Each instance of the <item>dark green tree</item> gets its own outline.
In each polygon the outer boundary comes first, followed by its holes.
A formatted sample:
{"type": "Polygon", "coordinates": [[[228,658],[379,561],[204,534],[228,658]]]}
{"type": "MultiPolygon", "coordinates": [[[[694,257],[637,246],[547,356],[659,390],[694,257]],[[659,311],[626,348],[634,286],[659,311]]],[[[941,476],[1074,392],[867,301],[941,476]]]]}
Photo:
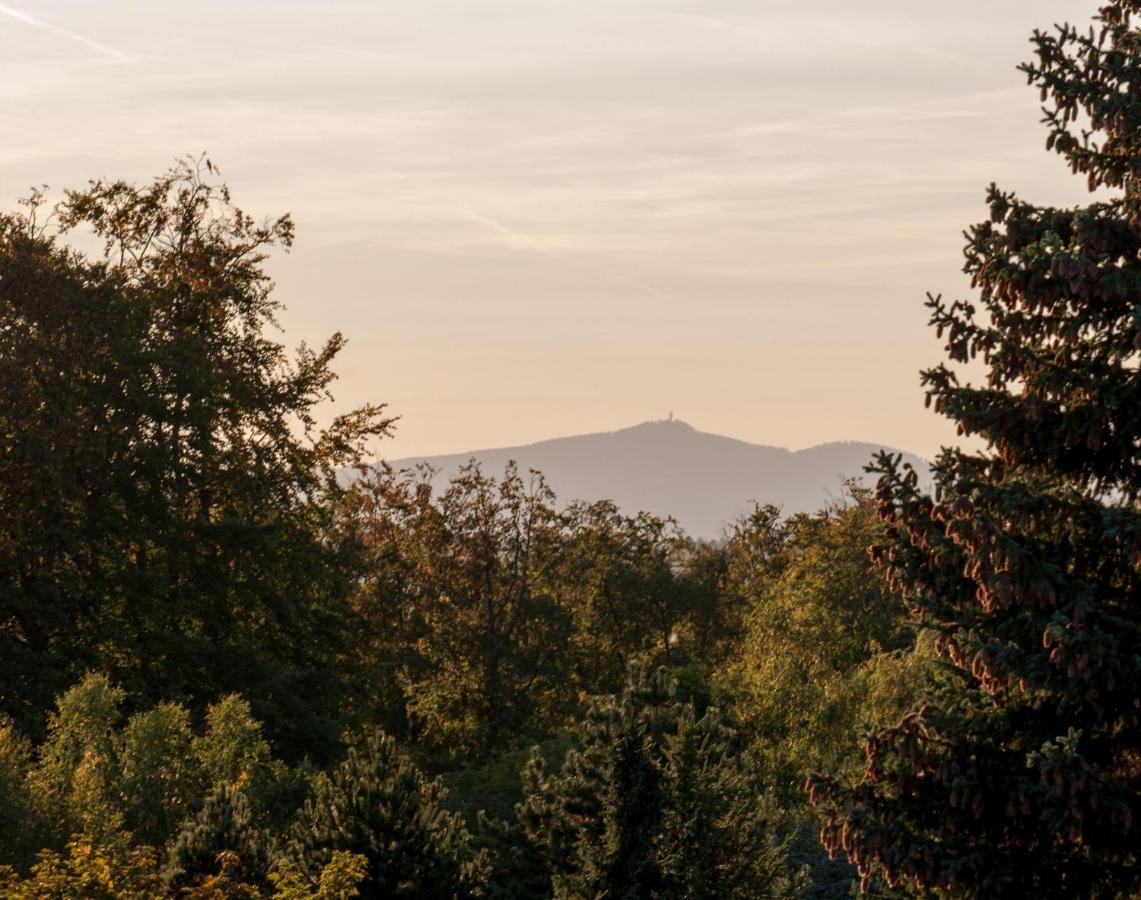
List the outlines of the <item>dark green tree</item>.
{"type": "Polygon", "coordinates": [[[916,475],[889,457],[880,457],[878,497],[887,537],[871,550],[897,594],[939,635],[938,648],[948,661],[946,683],[926,704],[868,739],[866,774],[852,787],[833,777],[810,781],[811,796],[828,816],[821,838],[829,850],[846,853],[865,876],[919,893],[975,897],[1120,897],[1141,890],[1139,795],[1141,787],[1141,583],[1141,457],[1141,182],[1141,3],[1123,0],[1106,4],[1088,31],[1066,26],[1033,35],[1037,59],[1021,67],[1043,98],[1048,142],[1100,195],[1084,207],[1036,207],[992,186],[989,192],[990,220],[969,229],[965,269],[979,293],[979,304],[931,298],[932,323],[945,338],[952,365],[980,357],[986,368],[985,385],[963,384],[947,364],[923,373],[923,382],[937,411],[956,421],[961,434],[981,436],[985,450],[945,450],[936,465],[934,498],[918,490],[916,475]]]}
{"type": "Polygon", "coordinates": [[[346,759],[328,775],[319,776],[292,828],[283,854],[287,863],[315,884],[336,850],[362,854],[368,860],[368,874],[361,887],[364,896],[444,898],[475,896],[481,891],[487,873],[483,855],[477,852],[459,814],[447,812],[441,805],[446,792],[439,780],[428,780],[388,736],[379,733],[350,748],[346,759]]]}
{"type": "Polygon", "coordinates": [[[19,722],[41,729],[53,695],[88,669],[107,671],[139,701],[190,699],[197,708],[216,695],[241,688],[287,752],[299,754],[319,733],[338,690],[332,661],[344,645],[345,601],[354,571],[349,547],[329,539],[337,470],[358,460],[367,440],[384,432],[388,424],[374,405],[337,417],[325,431],[316,428],[317,405],[328,397],[332,361],[345,342],[338,334],[316,352],[302,346],[293,359],[269,334],[278,305],[263,264],[271,247],[291,245],[294,227],[288,216],[260,224],[236,208],[209,164],[186,163],[146,185],[95,180],[47,212],[38,194],[25,212],[0,217],[0,540],[0,705],[19,722]],[[99,239],[103,251],[88,256],[63,242],[72,231],[99,239]]]}
{"type": "MultiPolygon", "coordinates": [[[[788,872],[778,818],[741,753],[737,752],[735,735],[713,707],[698,719],[692,704],[679,701],[677,687],[663,670],[633,674],[622,697],[594,705],[580,731],[582,749],[569,752],[560,771],[548,774],[538,753],[524,770],[525,800],[516,808],[519,828],[549,878],[549,893],[556,897],[673,898],[793,897],[802,880],[788,872]]],[[[525,870],[533,883],[535,863],[525,870]]]]}
{"type": "Polygon", "coordinates": [[[701,541],[685,539],[675,556],[674,568],[676,605],[682,615],[675,624],[671,641],[691,663],[710,669],[734,654],[743,636],[748,603],[742,593],[733,589],[730,580],[730,556],[725,542],[701,541]]]}
{"type": "Polygon", "coordinates": [[[404,695],[404,711],[382,710],[382,718],[405,722],[420,747],[433,755],[451,760],[486,756],[526,733],[541,733],[564,717],[571,701],[566,652],[570,621],[560,601],[555,573],[562,548],[561,525],[550,490],[537,472],[526,481],[511,464],[500,481],[469,465],[438,496],[419,474],[381,471],[355,486],[358,538],[368,549],[371,564],[355,601],[366,630],[366,667],[376,672],[379,691],[396,684],[404,695]]]}
{"type": "Polygon", "coordinates": [[[674,522],[645,513],[626,517],[611,500],[573,504],[566,512],[566,549],[560,564],[560,581],[565,587],[566,602],[573,615],[572,659],[579,688],[588,695],[619,693],[632,664],[671,665],[680,661],[672,646],[675,628],[684,620],[686,592],[679,584],[674,565],[686,548],[685,538],[674,522]]]}
{"type": "Polygon", "coordinates": [[[855,779],[863,769],[856,754],[868,725],[889,725],[914,704],[935,661],[927,638],[917,648],[915,631],[902,604],[877,574],[865,551],[882,530],[869,491],[852,484],[845,498],[815,513],[777,519],[775,510],[760,508],[735,524],[725,549],[729,560],[728,591],[741,594],[747,606],[744,636],[717,672],[716,684],[729,696],[725,703],[741,729],[758,770],[780,804],[800,822],[789,856],[812,865],[812,884],[808,897],[847,897],[856,871],[846,860],[829,860],[817,840],[819,825],[802,792],[806,775],[825,768],[855,779]]]}
{"type": "Polygon", "coordinates": [[[491,900],[530,900],[552,897],[551,873],[544,850],[529,840],[520,821],[498,818],[480,810],[473,833],[473,839],[477,847],[486,852],[489,868],[486,896],[491,900]]]}
{"type": "Polygon", "coordinates": [[[176,892],[184,888],[192,888],[222,873],[222,865],[228,866],[227,875],[237,877],[242,882],[254,885],[263,883],[267,874],[267,837],[255,824],[248,799],[242,790],[224,783],[207,796],[199,812],[185,820],[170,847],[164,878],[169,889],[176,892]]]}

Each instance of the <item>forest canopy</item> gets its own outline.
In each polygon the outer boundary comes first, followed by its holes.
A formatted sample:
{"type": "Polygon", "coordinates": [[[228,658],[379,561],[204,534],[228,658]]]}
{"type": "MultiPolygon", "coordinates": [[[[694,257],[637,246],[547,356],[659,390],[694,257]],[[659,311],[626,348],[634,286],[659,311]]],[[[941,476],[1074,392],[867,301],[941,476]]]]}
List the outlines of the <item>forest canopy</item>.
{"type": "Polygon", "coordinates": [[[933,491],[896,455],[874,460],[875,491],[850,480],[842,498],[810,515],[757,504],[714,541],[690,538],[671,520],[599,500],[562,502],[540,472],[467,466],[441,487],[427,470],[395,470],[371,456],[394,423],[381,403],[329,414],[341,337],[290,352],[280,341],[268,254],[292,245],[290,217],[259,221],[240,210],[209,160],[188,160],[148,183],[96,180],[50,204],[40,191],[0,222],[0,897],[661,898],[904,896],[947,897],[1131,897],[1141,890],[1139,799],[1141,359],[1141,38],[1134,1],[1105,5],[1090,28],[1035,33],[1026,75],[1043,97],[1048,146],[1098,194],[1084,207],[1040,207],[991,185],[986,220],[968,230],[964,264],[978,299],[927,302],[948,359],[920,375],[929,403],[979,449],[947,448],[935,463],[933,491]],[[986,375],[976,386],[961,373],[973,359],[986,375]]]}

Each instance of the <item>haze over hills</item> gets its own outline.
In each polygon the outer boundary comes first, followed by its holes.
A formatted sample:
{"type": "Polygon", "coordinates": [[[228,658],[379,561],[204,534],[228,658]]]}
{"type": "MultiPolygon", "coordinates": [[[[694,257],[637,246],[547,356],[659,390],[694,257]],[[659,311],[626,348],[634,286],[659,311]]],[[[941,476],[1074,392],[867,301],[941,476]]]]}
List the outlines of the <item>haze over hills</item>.
{"type": "MultiPolygon", "coordinates": [[[[881,446],[862,442],[833,442],[797,451],[751,443],[700,431],[679,420],[658,420],[616,431],[559,438],[521,446],[481,450],[431,457],[390,460],[394,469],[409,468],[424,461],[437,470],[436,485],[441,485],[469,460],[476,459],[486,474],[500,475],[509,461],[515,460],[522,472],[532,468],[542,471],[561,502],[611,498],[627,513],[646,511],[663,516],[672,515],[691,536],[718,538],[727,523],[757,503],[776,503],[788,514],[813,511],[841,494],[843,482],[848,477],[868,478],[862,470],[881,446]]],[[[928,464],[917,456],[903,454],[924,475],[928,464]]]]}

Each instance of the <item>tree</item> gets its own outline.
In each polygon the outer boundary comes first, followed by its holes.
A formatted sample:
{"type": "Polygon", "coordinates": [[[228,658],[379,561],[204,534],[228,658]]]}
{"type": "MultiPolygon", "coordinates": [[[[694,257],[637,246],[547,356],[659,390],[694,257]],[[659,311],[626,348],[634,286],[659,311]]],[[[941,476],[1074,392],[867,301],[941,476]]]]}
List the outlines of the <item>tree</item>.
{"type": "MultiPolygon", "coordinates": [[[[511,464],[500,481],[485,475],[473,464],[464,468],[442,493],[434,497],[429,483],[414,473],[379,472],[355,488],[366,496],[360,527],[375,564],[357,599],[362,621],[372,625],[374,666],[394,669],[405,698],[406,709],[388,718],[405,719],[421,748],[449,759],[486,756],[525,732],[540,730],[561,718],[568,706],[569,684],[565,672],[569,617],[560,603],[554,576],[561,549],[561,523],[553,507],[553,495],[537,472],[527,482],[511,464]]],[[[393,675],[381,675],[381,684],[392,684],[393,675]]]]}
{"type": "Polygon", "coordinates": [[[360,888],[365,896],[456,898],[476,894],[485,880],[485,860],[472,847],[471,839],[458,814],[446,812],[441,805],[446,793],[440,780],[429,780],[397,747],[393,739],[379,732],[350,748],[346,759],[330,774],[320,776],[293,825],[284,854],[285,869],[301,873],[315,887],[338,850],[365,856],[369,870],[360,888]]]}
{"type": "Polygon", "coordinates": [[[104,675],[90,674],[58,698],[56,713],[50,717],[47,737],[39,751],[37,764],[29,775],[30,794],[55,837],[57,847],[72,833],[83,833],[97,837],[118,830],[123,820],[118,788],[121,777],[118,753],[117,727],[125,694],[104,675]]]}
{"type": "Polygon", "coordinates": [[[200,797],[203,787],[200,768],[192,753],[192,736],[188,711],[178,704],[165,703],[131,717],[117,742],[120,777],[119,790],[127,815],[127,825],[140,840],[158,846],[164,843],[200,797]]]}
{"type": "Polygon", "coordinates": [[[316,770],[306,759],[294,767],[273,756],[260,722],[254,718],[249,702],[239,695],[231,693],[207,707],[204,733],[193,740],[194,761],[202,774],[207,793],[227,787],[241,792],[250,805],[253,821],[260,827],[271,827],[289,820],[303,800],[308,787],[308,777],[316,770]]]}
{"type": "Polygon", "coordinates": [[[535,866],[546,870],[547,892],[557,897],[670,898],[794,897],[802,879],[787,872],[783,843],[778,836],[779,821],[744,757],[735,748],[736,738],[714,707],[698,718],[691,703],[682,703],[665,670],[633,673],[622,697],[600,702],[593,707],[579,734],[583,749],[569,752],[560,771],[547,775],[541,756],[535,753],[523,774],[526,800],[517,807],[518,826],[530,847],[530,864],[514,875],[535,882],[535,866]]]}
{"type": "Polygon", "coordinates": [[[321,871],[316,885],[312,884],[295,869],[276,870],[269,876],[275,887],[273,896],[278,900],[349,900],[360,895],[359,886],[367,874],[367,859],[359,854],[351,854],[345,851],[336,851],[321,871]]]}
{"type": "Polygon", "coordinates": [[[27,878],[21,878],[12,871],[0,867],[0,893],[10,900],[66,900],[81,897],[85,900],[150,900],[163,895],[152,848],[131,846],[129,835],[123,832],[114,832],[103,836],[77,835],[68,842],[65,853],[44,850],[27,878]]]}
{"type": "Polygon", "coordinates": [[[206,727],[203,735],[194,739],[193,749],[207,781],[211,786],[228,785],[239,789],[257,792],[269,777],[273,764],[270,748],[262,733],[262,725],[254,718],[248,701],[238,694],[230,694],[209,706],[206,713],[206,727]]]}
{"type": "Polygon", "coordinates": [[[40,846],[41,830],[30,790],[29,777],[33,763],[33,749],[30,741],[16,730],[11,722],[0,716],[0,867],[6,865],[20,867],[29,863],[40,846]]]}
{"type": "MultiPolygon", "coordinates": [[[[922,681],[923,657],[913,652],[916,636],[902,604],[875,575],[865,549],[878,537],[880,528],[868,491],[851,485],[847,502],[838,502],[813,515],[801,515],[782,523],[778,550],[771,551],[763,564],[767,578],[744,581],[750,592],[745,637],[723,671],[722,681],[734,699],[732,705],[764,776],[785,803],[802,801],[802,786],[808,772],[845,766],[873,715],[872,703],[883,700],[886,687],[899,695],[874,714],[895,719],[911,704],[922,681]]],[[[729,545],[731,554],[751,561],[772,523],[755,517],[739,525],[729,545]]]]}
{"type": "Polygon", "coordinates": [[[936,464],[934,498],[919,491],[915,473],[882,455],[877,495],[887,534],[871,552],[895,591],[938,636],[937,647],[948,662],[946,684],[923,705],[867,741],[867,771],[854,787],[832,776],[812,780],[811,796],[828,816],[821,840],[859,865],[866,887],[874,878],[921,892],[973,897],[1127,897],[1141,888],[1139,802],[1141,745],[1139,569],[1141,565],[1141,380],[1138,376],[1141,324],[1141,36],[1135,20],[1141,3],[1122,0],[1105,4],[1088,32],[1067,25],[1033,35],[1037,59],[1021,68],[1042,93],[1048,142],[1101,196],[1077,208],[1036,207],[992,185],[988,194],[991,219],[969,230],[965,264],[982,304],[929,298],[932,323],[944,337],[952,365],[980,356],[986,367],[986,384],[961,383],[953,368],[942,364],[922,375],[929,399],[967,435],[981,435],[985,450],[946,449],[936,464]]]}
{"type": "Polygon", "coordinates": [[[588,696],[620,692],[632,664],[672,664],[674,629],[684,617],[684,593],[679,586],[674,565],[686,542],[674,522],[645,513],[624,516],[612,501],[573,504],[567,511],[567,548],[561,563],[560,581],[566,586],[567,604],[574,617],[572,652],[577,682],[588,696]]]}
{"type": "Polygon", "coordinates": [[[744,633],[745,617],[748,607],[745,598],[730,581],[731,557],[726,542],[698,541],[687,539],[680,543],[673,567],[674,571],[676,606],[681,615],[675,624],[670,639],[691,661],[709,669],[717,665],[736,652],[744,633]]]}
{"type": "Polygon", "coordinates": [[[265,879],[267,866],[266,838],[255,826],[248,800],[241,790],[223,783],[208,796],[199,811],[184,822],[170,849],[164,877],[168,887],[174,890],[201,885],[210,879],[223,874],[242,883],[258,884],[265,879]]]}
{"type": "Polygon", "coordinates": [[[339,689],[330,662],[345,644],[345,599],[354,576],[350,548],[329,539],[333,502],[341,492],[336,470],[359,461],[366,442],[389,426],[376,405],[338,416],[326,430],[316,428],[317,405],[328,397],[332,361],[345,342],[338,334],[316,352],[302,346],[293,359],[267,335],[278,306],[263,264],[270,248],[292,242],[293,226],[288,216],[260,224],[236,208],[209,164],[185,163],[145,186],[95,180],[84,190],[70,191],[46,218],[42,194],[33,195],[26,212],[0,217],[0,449],[0,698],[17,722],[38,730],[54,693],[85,670],[104,669],[143,701],[187,699],[196,707],[240,686],[287,751],[298,756],[317,737],[339,689]],[[102,252],[89,257],[62,243],[75,230],[102,240],[102,252]]]}
{"type": "Polygon", "coordinates": [[[919,643],[903,606],[876,575],[865,550],[881,529],[868,491],[851,484],[846,497],[815,513],[779,519],[776,510],[760,508],[735,524],[726,547],[729,563],[728,589],[746,604],[744,636],[717,671],[715,682],[740,727],[759,772],[781,805],[796,818],[798,826],[789,857],[811,865],[812,883],[807,896],[822,899],[848,896],[856,870],[845,861],[829,861],[815,836],[820,826],[802,791],[809,773],[827,768],[854,779],[862,769],[854,755],[868,726],[891,724],[915,702],[934,664],[929,639],[919,643]]]}

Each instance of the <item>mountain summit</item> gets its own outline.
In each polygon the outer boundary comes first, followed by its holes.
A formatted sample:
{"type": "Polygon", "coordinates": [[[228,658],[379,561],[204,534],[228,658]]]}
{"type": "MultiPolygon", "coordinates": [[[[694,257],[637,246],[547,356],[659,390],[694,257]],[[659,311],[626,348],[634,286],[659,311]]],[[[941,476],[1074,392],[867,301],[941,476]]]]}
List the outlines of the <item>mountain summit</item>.
{"type": "MultiPolygon", "coordinates": [[[[797,451],[750,443],[697,430],[688,423],[673,418],[647,422],[617,431],[558,438],[521,446],[479,450],[433,457],[392,460],[389,465],[399,469],[426,462],[437,470],[438,485],[471,459],[477,460],[486,474],[500,475],[508,462],[514,459],[523,473],[532,468],[542,472],[561,501],[612,499],[627,513],[646,511],[662,516],[672,515],[691,536],[716,539],[728,523],[756,503],[776,503],[788,514],[814,511],[841,493],[844,478],[867,477],[862,471],[880,445],[857,442],[834,442],[797,451]]],[[[913,454],[903,454],[923,474],[927,464],[913,454]]]]}

